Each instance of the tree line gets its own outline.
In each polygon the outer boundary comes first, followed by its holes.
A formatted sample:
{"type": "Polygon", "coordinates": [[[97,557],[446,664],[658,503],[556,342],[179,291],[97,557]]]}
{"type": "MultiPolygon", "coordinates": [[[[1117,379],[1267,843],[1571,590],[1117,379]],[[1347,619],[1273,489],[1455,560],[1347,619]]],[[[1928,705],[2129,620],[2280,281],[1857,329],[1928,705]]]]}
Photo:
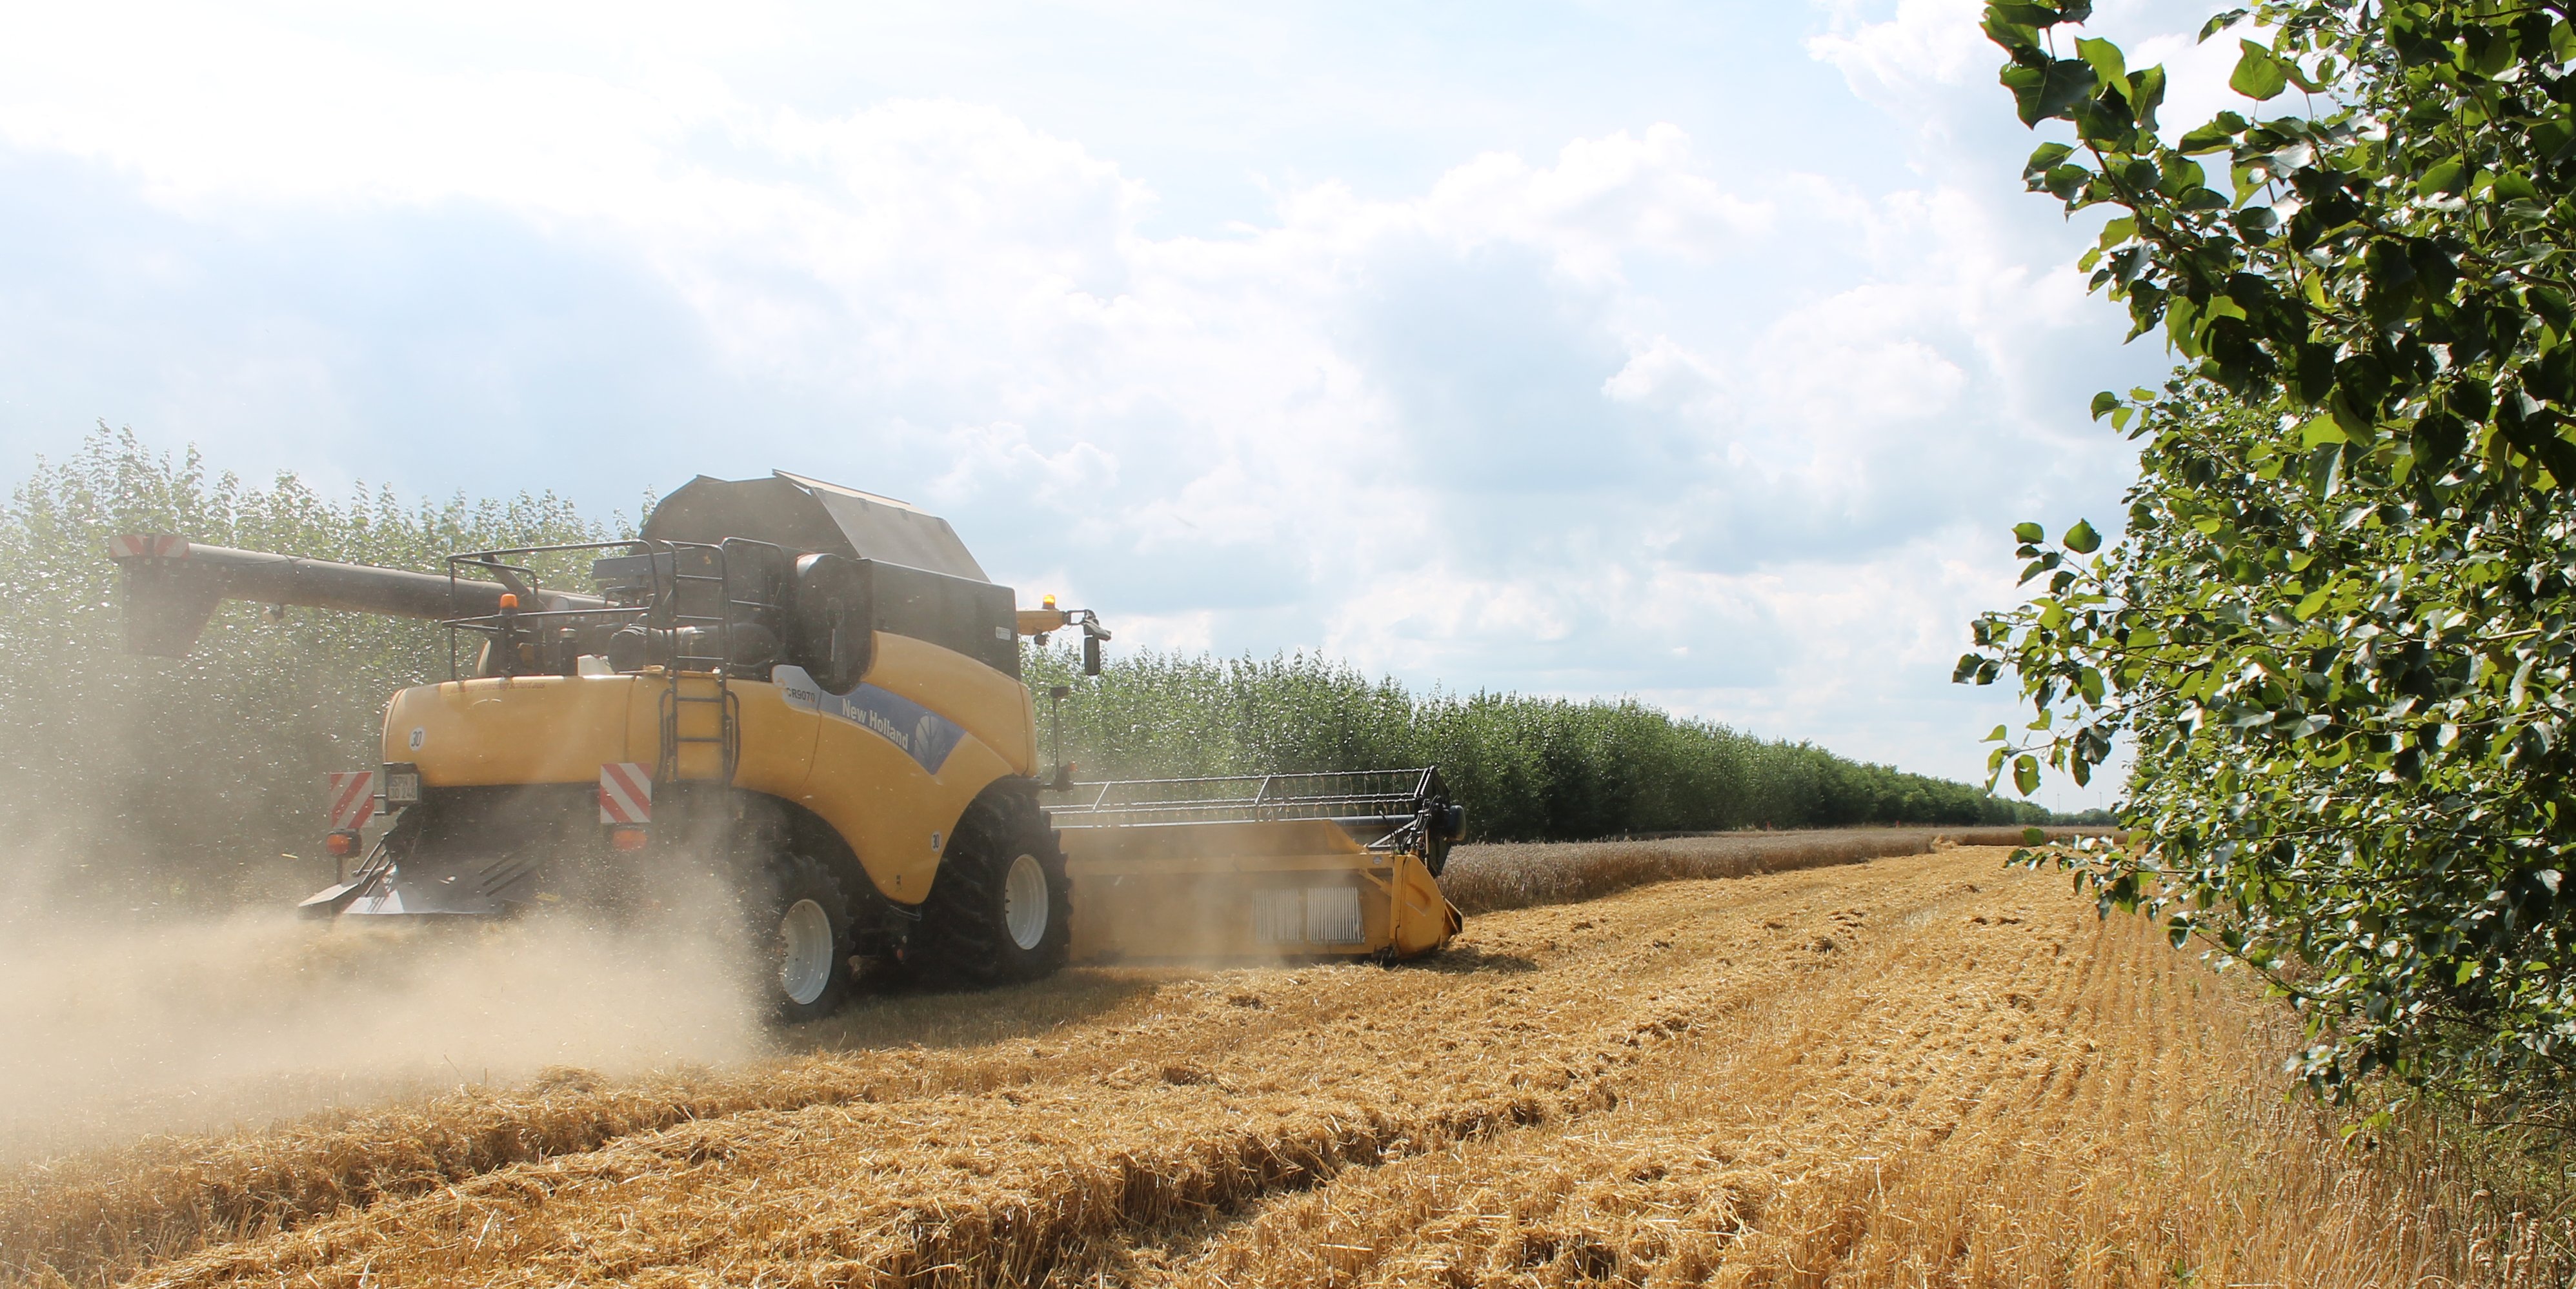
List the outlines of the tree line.
{"type": "MultiPolygon", "coordinates": [[[[553,494],[427,502],[376,489],[335,502],[288,474],[261,488],[210,467],[198,452],[155,453],[133,434],[98,431],[69,460],[37,464],[0,510],[1,693],[12,734],[0,759],[0,857],[13,862],[22,894],[39,886],[85,890],[143,903],[199,904],[288,893],[329,867],[314,854],[319,776],[375,762],[381,706],[395,688],[448,676],[448,641],[435,624],[349,613],[225,604],[185,660],[125,655],[117,576],[103,549],[113,535],[164,531],[207,543],[435,572],[450,551],[610,539],[631,534],[641,514],[591,517],[553,494]]],[[[1063,707],[1064,755],[1088,778],[1441,765],[1481,839],[1585,838],[1633,832],[1894,823],[1997,823],[2038,819],[2042,813],[1966,785],[1854,762],[1807,744],[1766,741],[1629,700],[1580,701],[1509,694],[1421,694],[1311,654],[1235,660],[1147,651],[1114,655],[1103,677],[1077,678],[1069,651],[1031,650],[1027,678],[1042,694],[1060,680],[1076,690],[1063,707]]]]}
{"type": "Polygon", "coordinates": [[[1061,711],[1064,754],[1084,780],[1439,765],[1450,788],[1469,806],[1471,836],[1479,841],[1589,839],[1629,833],[1895,824],[2002,824],[2042,822],[2047,812],[1969,785],[1850,760],[1808,743],[1763,740],[1710,721],[1679,717],[1633,699],[1578,700],[1507,693],[1415,693],[1393,679],[1371,679],[1345,663],[1306,653],[1235,659],[1147,651],[1112,657],[1096,680],[1076,677],[1069,650],[1034,654],[1028,677],[1040,696],[1042,738],[1049,724],[1044,695],[1052,683],[1073,688],[1061,711]]]}

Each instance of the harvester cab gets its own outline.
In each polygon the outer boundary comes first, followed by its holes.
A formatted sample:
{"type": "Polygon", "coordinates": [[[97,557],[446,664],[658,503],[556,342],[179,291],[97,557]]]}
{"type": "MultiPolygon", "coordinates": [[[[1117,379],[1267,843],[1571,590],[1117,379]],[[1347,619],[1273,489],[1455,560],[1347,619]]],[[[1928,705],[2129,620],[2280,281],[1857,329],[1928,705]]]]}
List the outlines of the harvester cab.
{"type": "Polygon", "coordinates": [[[1084,672],[1097,676],[1108,631],[1088,609],[1019,609],[1011,589],[993,584],[945,521],[900,502],[784,473],[742,482],[697,478],[663,500],[634,539],[458,553],[429,574],[206,546],[165,534],[118,538],[109,551],[123,569],[129,650],[183,656],[225,598],[433,620],[447,629],[449,679],[397,691],[386,704],[381,765],[329,775],[326,849],[345,860],[336,881],[303,902],[310,915],[347,918],[496,917],[561,902],[611,910],[684,898],[724,910],[780,1018],[809,1019],[839,1004],[860,961],[880,960],[932,979],[977,985],[1042,977],[1076,956],[1411,956],[1443,945],[1461,923],[1435,880],[1464,820],[1435,770],[1074,784],[1060,758],[1043,777],[1019,640],[1080,631],[1084,672]],[[362,855],[363,829],[381,812],[392,822],[362,855]]]}

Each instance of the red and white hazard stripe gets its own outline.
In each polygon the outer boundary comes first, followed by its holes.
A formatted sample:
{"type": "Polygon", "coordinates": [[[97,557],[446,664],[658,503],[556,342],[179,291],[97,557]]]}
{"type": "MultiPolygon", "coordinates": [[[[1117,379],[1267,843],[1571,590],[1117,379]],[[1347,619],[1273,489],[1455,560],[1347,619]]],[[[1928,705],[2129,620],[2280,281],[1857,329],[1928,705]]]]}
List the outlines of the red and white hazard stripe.
{"type": "Polygon", "coordinates": [[[646,824],[650,822],[653,787],[652,772],[641,763],[605,763],[600,768],[600,823],[605,824],[646,824]]]}
{"type": "Polygon", "coordinates": [[[189,543],[183,538],[161,534],[120,535],[109,541],[109,555],[112,560],[144,558],[183,558],[189,554],[189,543]]]}
{"type": "Polygon", "coordinates": [[[377,802],[374,792],[376,771],[330,772],[325,775],[329,830],[357,830],[376,813],[377,802]]]}

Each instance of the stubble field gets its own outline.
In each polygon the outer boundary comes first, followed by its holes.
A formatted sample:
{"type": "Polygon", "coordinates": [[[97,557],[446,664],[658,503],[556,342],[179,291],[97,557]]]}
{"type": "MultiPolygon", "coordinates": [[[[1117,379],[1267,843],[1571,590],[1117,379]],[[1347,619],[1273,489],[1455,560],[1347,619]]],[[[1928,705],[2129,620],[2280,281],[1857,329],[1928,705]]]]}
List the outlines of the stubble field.
{"type": "Polygon", "coordinates": [[[1021,991],[877,998],[787,1039],[802,1051],[721,1069],[611,1080],[564,1069],[532,1083],[230,1137],[170,1138],[13,1168],[0,1177],[0,1266],[17,1282],[173,1285],[673,1284],[854,1285],[1122,1284],[2405,1285],[2510,1281],[2515,1269],[2481,1264],[2477,1232],[2446,1229],[2415,1178],[2344,1147],[2274,1073],[2290,1032],[2242,982],[2217,977],[2135,920],[2102,921],[2055,876],[2005,869],[2001,848],[1965,848],[1850,865],[1648,886],[1599,899],[1477,915],[1451,950],[1421,965],[1078,970],[1021,991]]]}

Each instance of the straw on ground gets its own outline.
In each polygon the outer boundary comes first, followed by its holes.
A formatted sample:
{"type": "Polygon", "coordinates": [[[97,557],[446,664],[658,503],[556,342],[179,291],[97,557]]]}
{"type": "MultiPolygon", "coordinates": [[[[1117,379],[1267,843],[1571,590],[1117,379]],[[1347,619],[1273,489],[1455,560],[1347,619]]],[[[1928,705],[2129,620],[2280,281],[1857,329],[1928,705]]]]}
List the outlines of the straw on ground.
{"type": "Polygon", "coordinates": [[[2278,1092],[2279,1020],[2246,989],[2165,948],[2144,922],[2100,919],[2054,877],[2003,870],[1998,849],[1968,849],[1727,881],[1670,882],[1599,900],[1481,916],[1453,951],[1424,966],[1081,971],[1016,994],[888,1000],[797,1037],[812,1053],[735,1071],[614,1084],[563,1073],[542,1085],[223,1141],[165,1142],[19,1172],[0,1194],[0,1244],[22,1277],[76,1283],[985,1285],[1041,1282],[1221,1285],[1667,1283],[1857,1285],[2435,1284],[2511,1278],[2512,1268],[2475,1265],[2475,1232],[2447,1229],[2420,1181],[2377,1169],[2278,1092]]]}

